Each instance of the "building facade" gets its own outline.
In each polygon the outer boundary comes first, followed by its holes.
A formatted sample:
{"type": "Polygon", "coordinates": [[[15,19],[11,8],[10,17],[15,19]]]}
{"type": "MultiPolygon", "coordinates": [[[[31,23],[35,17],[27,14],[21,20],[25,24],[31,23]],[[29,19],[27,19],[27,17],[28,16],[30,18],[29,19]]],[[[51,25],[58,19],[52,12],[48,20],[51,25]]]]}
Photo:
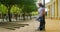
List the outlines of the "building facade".
{"type": "Polygon", "coordinates": [[[48,10],[47,15],[48,13],[47,17],[53,19],[60,19],[60,0],[52,0],[44,6],[46,6],[47,9],[48,7],[48,10]]]}

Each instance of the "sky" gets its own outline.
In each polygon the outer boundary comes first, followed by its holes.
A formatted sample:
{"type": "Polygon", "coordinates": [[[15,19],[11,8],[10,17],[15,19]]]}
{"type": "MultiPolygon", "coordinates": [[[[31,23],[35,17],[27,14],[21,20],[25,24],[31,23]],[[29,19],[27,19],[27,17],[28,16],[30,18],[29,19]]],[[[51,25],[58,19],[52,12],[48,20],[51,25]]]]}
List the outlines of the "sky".
{"type": "MultiPolygon", "coordinates": [[[[41,0],[38,0],[36,3],[37,7],[39,7],[38,4],[40,1],[41,0]]],[[[45,3],[47,3],[51,0],[45,0],[45,3]]],[[[43,0],[42,0],[42,2],[43,4],[43,0]]]]}
{"type": "MultiPolygon", "coordinates": [[[[50,2],[50,0],[45,0],[45,4],[46,3],[50,2]]],[[[48,10],[46,7],[45,9],[46,13],[48,10]]]]}
{"type": "MultiPolygon", "coordinates": [[[[47,3],[51,0],[45,0],[45,3],[47,3]]],[[[43,0],[42,0],[42,4],[43,2],[43,0]]]]}
{"type": "MultiPolygon", "coordinates": [[[[51,1],[49,0],[45,0],[45,4],[51,1]]],[[[46,13],[48,10],[46,7],[45,9],[46,13]]],[[[42,0],[42,4],[43,2],[43,0],[42,0]]]]}
{"type": "Polygon", "coordinates": [[[45,0],[45,3],[47,3],[51,0],[45,0]]]}

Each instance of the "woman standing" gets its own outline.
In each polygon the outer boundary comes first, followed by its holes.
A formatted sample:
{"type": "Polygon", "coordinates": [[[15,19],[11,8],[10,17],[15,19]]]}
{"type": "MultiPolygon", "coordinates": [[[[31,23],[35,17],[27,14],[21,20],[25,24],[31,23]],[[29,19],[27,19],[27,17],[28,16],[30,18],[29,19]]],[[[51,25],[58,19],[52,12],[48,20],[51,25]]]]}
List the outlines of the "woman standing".
{"type": "Polygon", "coordinates": [[[40,24],[38,30],[43,31],[41,30],[45,30],[45,9],[44,5],[43,5],[40,3],[38,4],[40,8],[38,10],[39,16],[38,20],[39,19],[40,24]]]}

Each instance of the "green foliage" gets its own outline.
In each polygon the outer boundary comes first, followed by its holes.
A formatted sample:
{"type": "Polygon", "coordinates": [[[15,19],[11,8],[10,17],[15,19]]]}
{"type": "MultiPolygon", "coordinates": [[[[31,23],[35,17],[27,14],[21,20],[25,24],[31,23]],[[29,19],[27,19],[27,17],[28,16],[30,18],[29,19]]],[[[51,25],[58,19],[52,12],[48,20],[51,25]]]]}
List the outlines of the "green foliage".
{"type": "Polygon", "coordinates": [[[38,12],[32,12],[32,14],[33,16],[38,15],[38,12]]]}
{"type": "Polygon", "coordinates": [[[0,0],[1,3],[8,7],[16,4],[20,4],[21,1],[19,0],[0,0]]]}
{"type": "Polygon", "coordinates": [[[5,6],[1,4],[0,7],[0,12],[4,14],[8,13],[7,12],[7,10],[6,6],[5,6]]]}
{"type": "MultiPolygon", "coordinates": [[[[10,15],[12,10],[13,14],[14,13],[17,12],[18,14],[19,10],[20,7],[21,8],[20,11],[22,9],[23,14],[24,13],[26,12],[30,13],[36,9],[34,8],[33,10],[33,7],[35,7],[35,0],[0,0],[0,3],[7,7],[8,9],[7,8],[8,12],[9,20],[11,23],[11,15],[10,15]],[[11,7],[15,5],[16,5],[17,5],[19,8],[16,8],[18,7],[11,7]],[[11,10],[11,8],[12,8],[12,9],[11,10]],[[15,12],[13,12],[13,11],[14,11],[15,12]]],[[[4,10],[4,9],[3,8],[3,10],[4,10]]]]}
{"type": "Polygon", "coordinates": [[[35,0],[22,0],[21,5],[18,5],[19,8],[22,8],[22,13],[30,13],[36,10],[35,0]]]}
{"type": "Polygon", "coordinates": [[[11,10],[12,13],[17,12],[15,11],[20,12],[22,11],[24,13],[25,12],[26,13],[30,13],[36,10],[36,6],[35,3],[36,5],[35,1],[37,0],[0,0],[0,2],[8,8],[8,6],[9,8],[10,6],[11,8],[12,6],[11,10]],[[17,6],[16,8],[14,5],[18,5],[17,6]],[[19,10],[21,11],[17,11],[18,10],[19,10]],[[12,5],[13,6],[14,6],[13,8],[12,5]],[[19,8],[18,9],[18,7],[19,7],[19,8]]]}
{"type": "Polygon", "coordinates": [[[14,13],[20,14],[21,12],[21,8],[20,10],[17,6],[13,6],[11,9],[11,13],[15,14],[14,13]]]}
{"type": "Polygon", "coordinates": [[[31,12],[35,11],[35,7],[33,6],[25,6],[22,10],[22,12],[28,13],[32,13],[31,12]]]}

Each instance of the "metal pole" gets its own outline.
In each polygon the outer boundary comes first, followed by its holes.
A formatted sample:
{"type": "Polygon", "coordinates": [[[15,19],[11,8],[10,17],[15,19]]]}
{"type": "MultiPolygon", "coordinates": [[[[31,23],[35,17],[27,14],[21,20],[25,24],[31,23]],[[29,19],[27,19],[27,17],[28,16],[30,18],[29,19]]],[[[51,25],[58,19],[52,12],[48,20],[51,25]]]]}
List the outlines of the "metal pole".
{"type": "Polygon", "coordinates": [[[43,0],[43,4],[45,8],[45,0],[43,0]]]}

